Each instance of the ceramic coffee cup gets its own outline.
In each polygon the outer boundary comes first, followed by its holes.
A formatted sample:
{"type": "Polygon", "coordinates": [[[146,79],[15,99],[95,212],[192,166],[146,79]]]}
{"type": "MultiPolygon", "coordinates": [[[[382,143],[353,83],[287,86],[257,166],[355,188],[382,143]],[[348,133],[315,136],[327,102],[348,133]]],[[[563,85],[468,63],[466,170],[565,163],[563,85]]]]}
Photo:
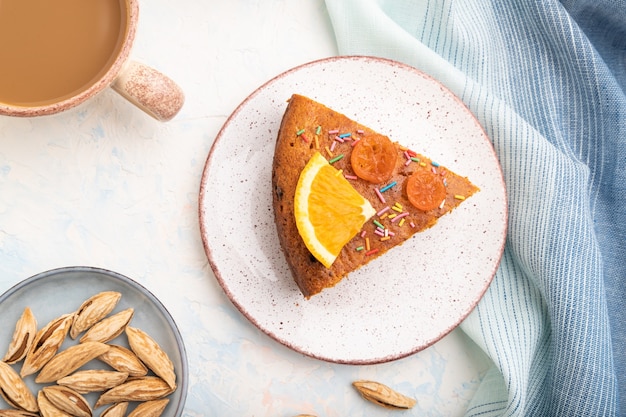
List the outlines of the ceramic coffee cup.
{"type": "Polygon", "coordinates": [[[0,2],[0,63],[0,115],[30,117],[54,114],[70,109],[93,97],[109,86],[144,111],[158,120],[167,121],[176,115],[184,103],[184,94],[176,83],[159,71],[129,58],[137,27],[139,12],[138,0],[100,0],[96,2],[86,2],[82,0],[21,0],[12,2],[0,2]]]}

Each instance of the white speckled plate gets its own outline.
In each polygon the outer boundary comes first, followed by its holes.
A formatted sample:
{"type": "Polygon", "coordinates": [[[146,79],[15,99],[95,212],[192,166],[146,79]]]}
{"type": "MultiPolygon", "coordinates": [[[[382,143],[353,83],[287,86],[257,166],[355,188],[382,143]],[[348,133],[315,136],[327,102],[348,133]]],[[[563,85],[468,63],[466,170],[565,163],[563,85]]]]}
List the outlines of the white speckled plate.
{"type": "Polygon", "coordinates": [[[504,246],[507,214],[506,195],[500,167],[490,141],[475,118],[453,94],[435,80],[413,68],[393,61],[368,57],[338,57],[312,62],[283,73],[253,92],[233,113],[217,136],[204,170],[199,197],[201,234],[211,266],[221,286],[237,308],[253,323],[274,339],[306,355],[333,362],[359,364],[389,361],[414,353],[434,343],[456,327],[473,309],[489,285],[498,266],[504,246]],[[306,95],[428,156],[471,180],[482,189],[435,225],[348,276],[337,285],[308,300],[304,299],[293,281],[279,244],[273,219],[271,174],[274,146],[287,99],[294,93],[306,95]]]}
{"type": "MultiPolygon", "coordinates": [[[[168,396],[169,402],[162,417],[177,417],[182,415],[187,394],[188,376],[186,353],[181,336],[176,325],[166,309],[154,295],[136,282],[122,275],[108,270],[89,267],[67,267],[44,272],[29,278],[16,285],[0,296],[0,315],[2,322],[0,329],[0,357],[4,356],[9,345],[15,326],[25,307],[30,307],[40,328],[61,315],[74,312],[86,299],[102,291],[117,291],[123,294],[112,314],[133,307],[134,315],[131,321],[131,326],[142,329],[158,342],[173,362],[177,378],[177,390],[168,396]]],[[[35,395],[43,386],[51,384],[35,384],[34,379],[35,375],[29,375],[24,380],[35,395]]],[[[105,365],[93,360],[80,369],[112,369],[105,365]]],[[[128,347],[126,336],[122,334],[109,343],[128,347]]],[[[98,393],[84,394],[89,403],[93,406],[98,397],[98,393]]],[[[68,335],[61,349],[77,344],[77,340],[72,340],[68,335]]],[[[94,409],[94,416],[100,415],[107,407],[94,409]]],[[[17,373],[21,368],[22,361],[13,366],[17,373]]],[[[1,397],[0,408],[7,408],[1,397]]],[[[130,403],[128,410],[133,409],[137,403],[130,403]]]]}

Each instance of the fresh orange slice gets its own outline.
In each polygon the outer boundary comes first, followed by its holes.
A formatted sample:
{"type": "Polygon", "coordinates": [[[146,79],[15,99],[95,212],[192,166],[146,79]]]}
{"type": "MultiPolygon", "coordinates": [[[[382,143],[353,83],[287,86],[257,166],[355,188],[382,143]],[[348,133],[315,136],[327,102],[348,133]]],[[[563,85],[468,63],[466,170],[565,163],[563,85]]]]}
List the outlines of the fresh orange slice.
{"type": "Polygon", "coordinates": [[[330,164],[320,153],[316,152],[310,159],[301,173],[296,187],[294,201],[294,211],[297,228],[305,244],[311,253],[327,268],[331,266],[343,248],[361,229],[365,222],[375,214],[375,210],[366,198],[360,195],[342,174],[330,164]]]}

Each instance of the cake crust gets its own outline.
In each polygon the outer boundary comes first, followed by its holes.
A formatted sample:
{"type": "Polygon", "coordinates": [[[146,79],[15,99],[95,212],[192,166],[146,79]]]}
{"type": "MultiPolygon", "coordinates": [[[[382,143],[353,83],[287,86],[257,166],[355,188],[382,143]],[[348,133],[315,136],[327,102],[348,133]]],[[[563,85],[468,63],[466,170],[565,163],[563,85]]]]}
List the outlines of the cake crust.
{"type": "Polygon", "coordinates": [[[355,174],[350,165],[350,157],[354,140],[367,136],[385,136],[320,103],[302,95],[294,94],[290,99],[282,120],[276,142],[272,172],[272,185],[274,217],[280,244],[295,282],[305,298],[309,298],[327,288],[332,287],[351,272],[383,254],[390,249],[401,244],[417,233],[433,226],[440,217],[450,212],[479,189],[467,179],[432,161],[423,155],[417,154],[394,142],[398,155],[392,178],[382,184],[373,184],[360,179],[354,179],[355,174]],[[346,244],[330,268],[326,268],[309,252],[298,231],[294,214],[294,196],[300,173],[313,154],[318,151],[331,161],[332,156],[344,155],[332,165],[346,175],[355,189],[370,202],[377,212],[385,211],[386,215],[375,216],[363,226],[364,236],[359,234],[346,244]],[[428,169],[443,177],[446,185],[446,198],[438,208],[425,212],[412,206],[407,196],[405,181],[418,169],[428,169]],[[375,233],[374,219],[383,224],[393,235],[388,239],[381,240],[375,233]],[[336,135],[350,134],[343,143],[337,141],[336,135]],[[393,186],[379,194],[375,190],[395,182],[393,186]],[[402,219],[393,221],[389,214],[402,214],[402,219]],[[333,151],[329,153],[333,140],[337,142],[333,151]]]}

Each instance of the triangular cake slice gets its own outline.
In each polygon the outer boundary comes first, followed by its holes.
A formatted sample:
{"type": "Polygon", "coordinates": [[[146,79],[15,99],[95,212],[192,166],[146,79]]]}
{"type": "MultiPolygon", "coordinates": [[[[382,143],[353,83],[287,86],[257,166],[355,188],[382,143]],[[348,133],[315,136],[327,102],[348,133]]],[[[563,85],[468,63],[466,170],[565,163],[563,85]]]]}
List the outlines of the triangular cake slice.
{"type": "Polygon", "coordinates": [[[305,298],[309,298],[327,288],[332,287],[348,274],[404,242],[415,234],[433,226],[441,216],[447,214],[479,190],[466,178],[456,174],[440,164],[397,143],[393,143],[398,154],[392,176],[383,183],[374,184],[358,177],[351,165],[351,155],[357,140],[374,136],[389,138],[307,97],[294,94],[290,99],[282,120],[276,143],[272,173],[273,207],[279,240],[294,279],[305,298]],[[294,200],[296,188],[301,171],[315,152],[320,152],[347,178],[355,189],[372,204],[377,213],[364,226],[361,232],[346,244],[331,266],[327,268],[310,253],[299,234],[294,213],[294,200]],[[427,170],[441,177],[445,187],[445,197],[436,208],[426,211],[414,207],[409,200],[406,189],[406,181],[418,170],[427,170]]]}

